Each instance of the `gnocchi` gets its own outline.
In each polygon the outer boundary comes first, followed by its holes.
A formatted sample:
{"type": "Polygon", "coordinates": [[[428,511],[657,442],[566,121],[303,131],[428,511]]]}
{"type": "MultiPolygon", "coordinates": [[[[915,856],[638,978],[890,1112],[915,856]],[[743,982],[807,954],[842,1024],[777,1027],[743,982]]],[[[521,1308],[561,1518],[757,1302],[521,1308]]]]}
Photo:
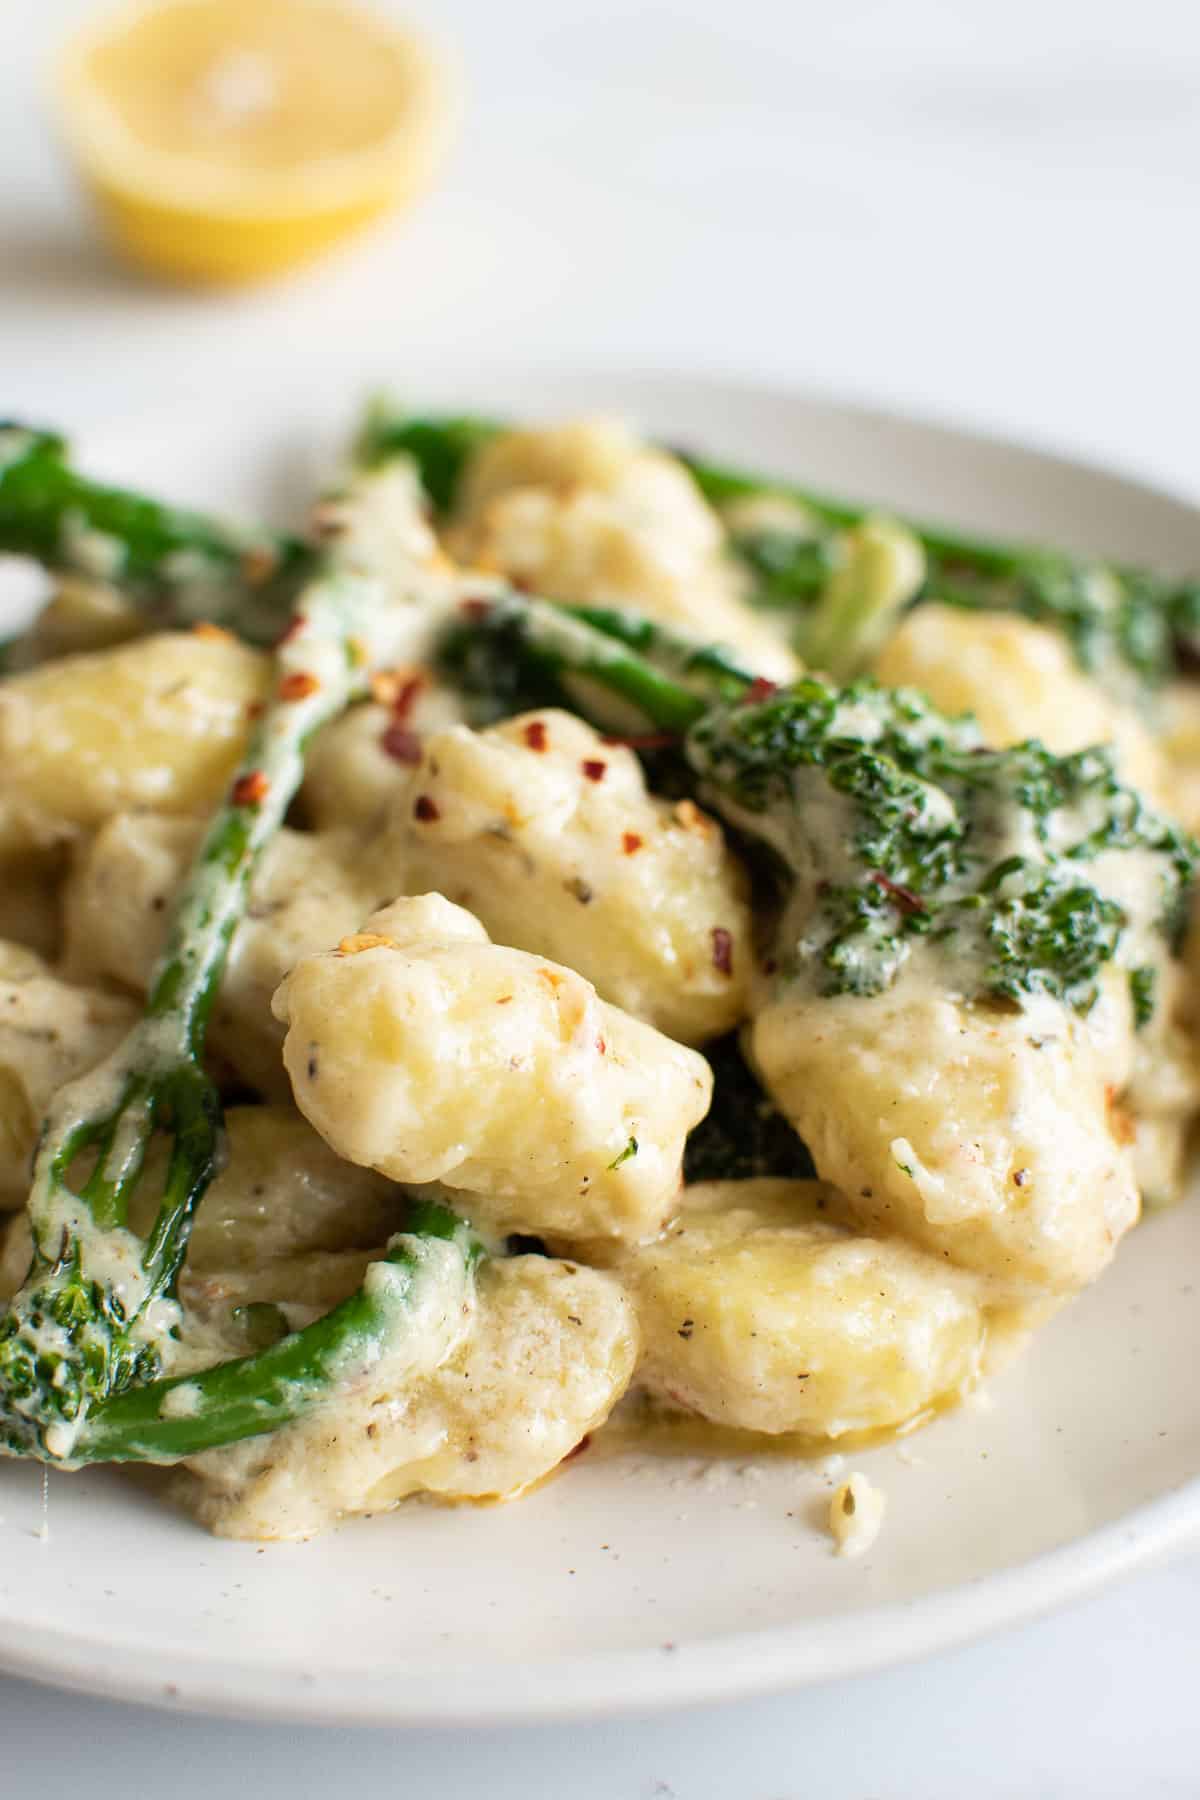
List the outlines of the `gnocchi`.
{"type": "Polygon", "coordinates": [[[164,633],[109,649],[52,661],[0,684],[0,854],[72,841],[117,813],[139,807],[177,815],[203,814],[217,802],[246,742],[253,711],[265,697],[271,677],[269,659],[225,634],[164,633]]]}
{"type": "Polygon", "coordinates": [[[0,944],[0,1208],[23,1207],[29,1191],[32,1155],[43,1117],[61,1086],[98,1064],[126,1033],[137,1013],[129,999],[96,988],[65,983],[36,953],[14,944],[0,944]]]}
{"type": "Polygon", "coordinates": [[[1139,1196],[1132,1149],[1135,1127],[1116,1100],[1131,1076],[1132,1043],[1116,1000],[1100,1000],[1091,1018],[1081,1021],[1054,1003],[1018,1013],[964,1005],[912,979],[868,1000],[843,995],[807,1003],[783,994],[758,1012],[750,1037],[752,1059],[777,1102],[810,1146],[818,1170],[839,1189],[864,1225],[895,1234],[991,1280],[998,1292],[1016,1299],[1070,1292],[1096,1278],[1139,1213],[1139,1196]]]}
{"type": "Polygon", "coordinates": [[[448,1501],[512,1498],[542,1479],[607,1418],[632,1378],[637,1354],[637,1326],[631,1305],[616,1280],[598,1271],[547,1258],[515,1257],[486,1267],[470,1324],[455,1349],[434,1368],[380,1369],[338,1404],[280,1432],[196,1458],[191,1467],[198,1481],[189,1497],[200,1518],[221,1536],[261,1538],[306,1538],[346,1514],[383,1512],[410,1494],[423,1493],[448,1501]]]}
{"type": "Polygon", "coordinates": [[[672,803],[649,796],[637,757],[566,712],[527,713],[476,735],[462,726],[430,736],[392,815],[392,833],[415,887],[436,890],[475,913],[493,936],[514,947],[569,963],[615,1005],[685,1043],[697,1044],[734,1027],[745,1014],[752,955],[747,885],[717,823],[688,799],[672,803]]]}
{"type": "Polygon", "coordinates": [[[297,1105],[338,1154],[407,1183],[441,1182],[471,1195],[473,1212],[498,1231],[593,1237],[635,1236],[658,1228],[676,1200],[686,1133],[707,1111],[712,1074],[704,1059],[598,998],[592,985],[571,970],[531,954],[493,944],[475,917],[438,895],[395,901],[332,951],[300,960],[283,983],[273,1005],[287,1028],[283,1054],[297,1105]]]}
{"type": "Polygon", "coordinates": [[[795,1433],[818,1440],[897,1427],[942,1401],[962,1396],[981,1374],[988,1338],[988,1309],[981,1285],[900,1239],[862,1236],[842,1222],[845,1209],[837,1193],[820,1183],[767,1179],[695,1185],[685,1190],[677,1216],[657,1240],[622,1251],[615,1266],[634,1298],[643,1343],[638,1381],[667,1403],[722,1426],[769,1434],[795,1433]]]}
{"type": "MultiPolygon", "coordinates": [[[[213,1014],[213,1043],[243,1079],[269,1097],[287,1097],[289,1089],[281,1058],[283,1033],[270,1010],[271,997],[294,961],[351,931],[363,914],[402,889],[405,882],[390,849],[382,856],[347,833],[304,834],[283,829],[266,852],[253,881],[246,915],[234,937],[213,1014]]],[[[119,814],[104,825],[80,856],[65,889],[65,962],[77,979],[111,978],[142,992],[164,944],[169,908],[203,829],[193,821],[146,813],[119,814]]]]}
{"type": "Polygon", "coordinates": [[[797,666],[780,633],[739,602],[737,576],[724,556],[721,525],[678,462],[642,444],[618,421],[595,418],[556,428],[508,432],[481,450],[468,467],[457,520],[450,535],[451,552],[468,565],[565,600],[633,606],[742,651],[765,676],[786,680],[797,666]]]}

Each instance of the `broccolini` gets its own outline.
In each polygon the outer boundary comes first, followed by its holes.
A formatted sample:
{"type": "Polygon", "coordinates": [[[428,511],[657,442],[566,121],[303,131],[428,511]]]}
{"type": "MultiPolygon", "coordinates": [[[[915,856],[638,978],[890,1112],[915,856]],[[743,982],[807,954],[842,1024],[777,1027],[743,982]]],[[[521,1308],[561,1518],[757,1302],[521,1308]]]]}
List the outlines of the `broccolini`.
{"type": "MultiPolygon", "coordinates": [[[[356,539],[354,493],[324,508],[323,524],[334,545],[322,555],[276,651],[276,695],[257,723],[243,764],[210,825],[174,907],[167,943],[151,984],[144,1015],[103,1065],[59,1092],[41,1134],[29,1204],[34,1250],[31,1269],[0,1323],[0,1450],[66,1463],[112,1458],[122,1429],[135,1431],[138,1446],[187,1436],[152,1428],[151,1402],[131,1395],[167,1372],[180,1318],[174,1291],[194,1212],[216,1171],[222,1138],[222,1110],[216,1087],[202,1064],[208,1019],[257,859],[278,828],[302,778],[305,747],[314,731],[367,689],[372,669],[388,665],[412,637],[412,612],[356,539]],[[164,1195],[146,1239],[128,1229],[129,1209],[150,1141],[160,1131],[172,1139],[164,1195]]],[[[369,1293],[294,1342],[289,1338],[247,1362],[193,1378],[187,1401],[190,1436],[210,1445],[273,1424],[315,1402],[345,1346],[382,1328],[369,1293]]],[[[460,1242],[457,1225],[436,1232],[460,1242]]],[[[401,1245],[395,1256],[411,1265],[410,1250],[401,1245]]]]}
{"type": "MultiPolygon", "coordinates": [[[[887,690],[865,679],[842,689],[812,676],[785,690],[749,683],[740,699],[713,704],[706,693],[537,602],[510,597],[497,607],[493,627],[485,607],[476,608],[472,628],[481,635],[494,627],[558,674],[579,670],[636,705],[652,725],[682,733],[682,749],[707,799],[746,834],[765,843],[786,873],[787,895],[776,958],[783,972],[827,995],[879,993],[893,982],[917,941],[926,940],[943,950],[947,986],[968,996],[1018,1004],[1031,995],[1048,994],[1081,1011],[1089,1009],[1103,968],[1154,932],[1176,947],[1198,852],[1193,840],[1151,811],[1136,792],[1120,782],[1103,747],[1058,757],[1036,742],[989,750],[970,719],[946,719],[914,690],[887,690]],[[1153,875],[1148,899],[1134,910],[1118,896],[1122,858],[1135,852],[1149,860],[1153,875]]],[[[1130,972],[1138,1017],[1148,1017],[1154,995],[1139,952],[1130,972]]]]}
{"type": "Polygon", "coordinates": [[[0,421],[0,552],[32,557],[52,572],[109,580],[140,605],[152,621],[183,625],[199,619],[228,626],[253,643],[272,644],[286,623],[300,585],[315,572],[314,552],[301,540],[253,526],[240,526],[92,481],[71,468],[62,436],[0,421]]]}
{"type": "MultiPolygon", "coordinates": [[[[924,554],[924,574],[895,605],[933,601],[974,609],[1013,611],[1063,634],[1081,667],[1123,698],[1140,698],[1177,672],[1188,672],[1200,654],[1200,581],[1160,576],[1149,570],[1042,546],[991,541],[923,522],[902,521],[924,554]]],[[[839,576],[855,556],[853,534],[892,510],[824,495],[781,481],[715,464],[685,450],[676,449],[707,499],[728,521],[730,547],[749,575],[754,602],[795,615],[797,646],[809,664],[842,680],[864,668],[891,613],[862,610],[839,576]],[[787,502],[787,510],[755,512],[745,502],[787,502]]],[[[452,511],[467,462],[506,426],[478,416],[407,416],[378,403],[363,433],[365,444],[405,451],[415,459],[436,512],[452,511]]]]}

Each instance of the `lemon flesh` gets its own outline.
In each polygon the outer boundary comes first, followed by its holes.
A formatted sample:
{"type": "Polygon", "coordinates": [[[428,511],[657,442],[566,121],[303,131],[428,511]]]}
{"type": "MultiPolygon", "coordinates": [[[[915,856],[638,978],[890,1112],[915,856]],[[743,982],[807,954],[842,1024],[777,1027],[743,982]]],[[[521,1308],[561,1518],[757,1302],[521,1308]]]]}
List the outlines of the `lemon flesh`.
{"type": "Polygon", "coordinates": [[[115,240],[141,265],[171,276],[207,280],[251,279],[297,264],[426,187],[448,142],[456,108],[447,70],[421,40],[342,0],[160,0],[160,4],[128,6],[72,40],[60,68],[57,99],[69,146],[115,240]]]}

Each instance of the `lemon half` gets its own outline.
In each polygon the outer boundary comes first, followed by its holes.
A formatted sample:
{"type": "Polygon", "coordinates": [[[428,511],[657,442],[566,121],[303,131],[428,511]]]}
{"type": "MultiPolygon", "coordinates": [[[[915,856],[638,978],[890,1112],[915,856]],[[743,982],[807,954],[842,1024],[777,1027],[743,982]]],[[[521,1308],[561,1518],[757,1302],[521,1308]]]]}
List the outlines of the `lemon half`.
{"type": "Polygon", "coordinates": [[[447,64],[421,38],[346,0],[152,0],[108,14],[70,40],[57,71],[56,96],[69,147],[115,241],[136,263],[155,272],[191,280],[240,281],[268,275],[303,261],[425,189],[451,139],[458,109],[455,85],[447,64]]]}

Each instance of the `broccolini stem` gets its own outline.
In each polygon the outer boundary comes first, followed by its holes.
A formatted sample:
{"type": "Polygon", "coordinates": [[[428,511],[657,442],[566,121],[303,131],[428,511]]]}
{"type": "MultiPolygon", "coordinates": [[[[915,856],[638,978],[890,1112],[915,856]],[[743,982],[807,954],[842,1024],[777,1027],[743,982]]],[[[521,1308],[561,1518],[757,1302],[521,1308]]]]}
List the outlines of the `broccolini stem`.
{"type": "MultiPolygon", "coordinates": [[[[370,407],[358,438],[358,453],[369,463],[381,457],[403,453],[413,457],[434,510],[440,514],[451,511],[458,497],[465,468],[474,453],[509,427],[505,421],[480,415],[406,414],[385,398],[377,398],[370,407]]],[[[675,447],[666,447],[683,462],[710,503],[718,509],[735,500],[772,494],[795,500],[828,526],[841,530],[861,523],[877,513],[893,514],[892,508],[846,501],[702,459],[675,447]]],[[[1028,547],[991,543],[936,527],[912,526],[929,553],[995,577],[1018,573],[1029,552],[1028,547]]]]}
{"type": "MultiPolygon", "coordinates": [[[[1200,581],[1161,576],[1147,569],[1028,543],[1009,543],[907,518],[900,520],[918,539],[926,558],[926,577],[914,601],[933,600],[961,607],[1014,611],[1063,634],[1080,666],[1104,680],[1122,698],[1136,698],[1180,669],[1190,671],[1200,659],[1200,581]]],[[[879,516],[898,517],[893,509],[848,500],[717,463],[674,447],[710,504],[720,510],[740,500],[771,496],[789,499],[805,510],[819,529],[812,539],[781,542],[771,528],[732,532],[732,546],[755,576],[756,601],[804,614],[819,600],[838,564],[836,536],[879,516]]],[[[383,403],[375,405],[363,441],[404,451],[415,459],[436,512],[452,512],[469,457],[507,426],[483,417],[406,416],[383,403]]],[[[847,653],[834,673],[845,676],[865,659],[847,653]]],[[[800,653],[823,666],[806,645],[801,627],[800,653]]]]}
{"type": "Polygon", "coordinates": [[[398,410],[384,397],[378,397],[368,408],[354,446],[355,460],[367,470],[400,455],[412,457],[418,469],[422,484],[436,514],[443,515],[452,510],[466,464],[475,451],[492,438],[500,428],[494,421],[476,415],[436,416],[409,415],[398,410]]]}
{"type": "Polygon", "coordinates": [[[445,1206],[427,1202],[415,1208],[404,1233],[392,1239],[383,1258],[370,1266],[361,1288],[310,1326],[255,1354],[215,1365],[207,1369],[131,1388],[94,1408],[72,1446],[71,1464],[123,1461],[170,1462],[280,1428],[323,1402],[336,1388],[351,1384],[420,1329],[416,1316],[423,1298],[437,1299],[437,1286],[448,1278],[470,1279],[484,1249],[467,1225],[445,1206]],[[439,1243],[449,1246],[451,1259],[432,1249],[439,1243]]]}
{"type": "Polygon", "coordinates": [[[411,611],[376,573],[355,567],[352,513],[349,536],[305,590],[276,657],[278,684],[223,806],[216,812],[175,906],[166,947],[153,977],[144,1015],[105,1064],[59,1092],[42,1131],[29,1204],[35,1251],[30,1273],[0,1324],[0,1448],[68,1461],[92,1406],[158,1373],[179,1313],[171,1297],[195,1208],[215,1173],[221,1133],[221,1102],[201,1063],[208,1018],[255,862],[280,823],[302,777],[304,750],[312,733],[367,688],[370,671],[391,662],[412,633],[411,611]],[[129,1201],[151,1139],[159,1128],[173,1136],[165,1190],[154,1224],[145,1242],[126,1228],[129,1201]],[[93,1159],[78,1189],[70,1184],[82,1155],[93,1159]]]}
{"type": "Polygon", "coordinates": [[[690,689],[703,691],[715,700],[736,698],[759,678],[736,660],[732,653],[719,644],[706,644],[690,638],[657,621],[632,610],[550,601],[555,607],[605,635],[619,641],[653,663],[664,675],[672,675],[687,682],[690,689]]]}
{"type": "Polygon", "coordinates": [[[507,653],[525,659],[550,676],[585,676],[636,707],[657,730],[683,734],[714,702],[714,688],[719,697],[730,698],[753,684],[754,678],[738,669],[719,648],[706,652],[649,621],[639,624],[633,615],[593,609],[592,618],[603,618],[607,628],[599,629],[579,609],[505,590],[489,597],[471,599],[464,604],[470,634],[498,638],[507,653]],[[633,640],[664,653],[667,671],[629,647],[633,640]],[[681,673],[695,673],[699,691],[673,678],[669,670],[671,664],[681,673]]]}
{"type": "Polygon", "coordinates": [[[234,525],[134,493],[97,484],[70,468],[61,436],[0,421],[0,552],[31,556],[52,572],[112,581],[149,614],[165,623],[185,624],[204,619],[228,626],[253,643],[271,645],[285,624],[300,585],[314,573],[314,552],[300,540],[253,526],[234,525]]]}

